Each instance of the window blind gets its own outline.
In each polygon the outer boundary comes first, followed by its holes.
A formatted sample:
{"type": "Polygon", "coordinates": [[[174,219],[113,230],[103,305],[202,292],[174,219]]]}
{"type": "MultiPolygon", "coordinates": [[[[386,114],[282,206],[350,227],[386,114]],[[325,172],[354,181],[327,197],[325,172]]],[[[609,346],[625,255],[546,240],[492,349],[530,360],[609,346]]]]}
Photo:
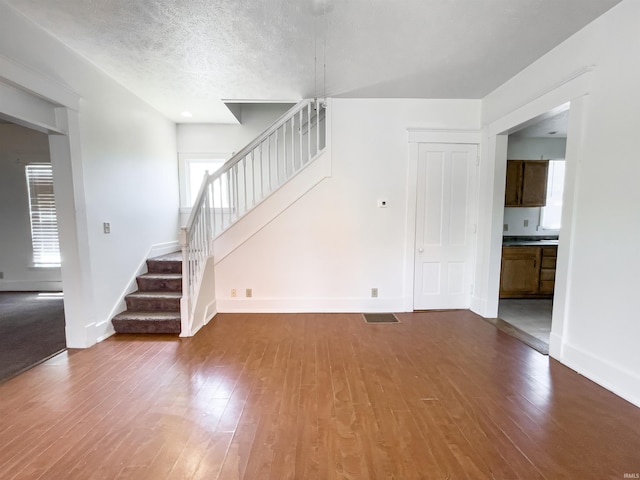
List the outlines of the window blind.
{"type": "Polygon", "coordinates": [[[54,196],[52,168],[50,164],[32,164],[25,166],[29,197],[31,232],[33,251],[33,267],[59,267],[61,263],[59,246],[57,221],[54,196]]]}

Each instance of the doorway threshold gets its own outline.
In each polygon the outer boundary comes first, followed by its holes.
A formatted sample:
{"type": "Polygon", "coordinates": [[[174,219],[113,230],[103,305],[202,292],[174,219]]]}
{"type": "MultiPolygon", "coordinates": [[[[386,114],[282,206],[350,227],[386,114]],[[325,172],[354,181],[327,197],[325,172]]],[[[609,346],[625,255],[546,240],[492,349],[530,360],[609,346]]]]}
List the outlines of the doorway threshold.
{"type": "Polygon", "coordinates": [[[484,320],[496,327],[499,330],[511,336],[524,343],[535,350],[544,355],[549,355],[549,345],[545,342],[537,338],[507,322],[499,318],[484,318],[484,320]]]}

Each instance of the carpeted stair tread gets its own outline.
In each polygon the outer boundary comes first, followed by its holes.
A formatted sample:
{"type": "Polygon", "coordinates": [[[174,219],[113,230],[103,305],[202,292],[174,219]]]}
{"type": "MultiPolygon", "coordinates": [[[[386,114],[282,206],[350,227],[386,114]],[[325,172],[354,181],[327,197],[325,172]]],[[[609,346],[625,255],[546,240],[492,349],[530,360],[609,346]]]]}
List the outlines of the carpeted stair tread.
{"type": "Polygon", "coordinates": [[[128,295],[125,297],[148,298],[159,298],[176,299],[174,298],[180,299],[182,295],[182,292],[164,291],[136,291],[128,295]]]}
{"type": "Polygon", "coordinates": [[[177,252],[173,252],[168,254],[160,255],[162,256],[153,257],[149,258],[149,260],[158,261],[172,261],[172,262],[176,261],[181,262],[182,260],[182,252],[178,251],[177,252]]]}
{"type": "Polygon", "coordinates": [[[160,311],[179,312],[180,308],[180,301],[182,294],[178,291],[137,291],[130,294],[125,297],[125,302],[127,306],[127,310],[134,311],[160,311]]]}
{"type": "Polygon", "coordinates": [[[161,256],[147,259],[147,273],[137,276],[138,290],[125,296],[126,310],[116,315],[112,320],[114,330],[118,333],[180,333],[181,329],[180,310],[180,305],[182,294],[182,252],[174,252],[161,256]]]}
{"type": "Polygon", "coordinates": [[[125,311],[118,314],[114,317],[114,320],[148,320],[153,321],[172,320],[176,320],[180,321],[180,312],[169,312],[147,311],[125,311]]]}
{"type": "Polygon", "coordinates": [[[140,277],[147,278],[168,279],[182,279],[182,274],[180,273],[148,273],[140,275],[140,277]]]}
{"type": "Polygon", "coordinates": [[[137,282],[139,291],[157,291],[178,292],[182,292],[182,275],[179,273],[147,273],[137,277],[137,282]]]}
{"type": "Polygon", "coordinates": [[[149,273],[181,273],[182,269],[182,256],[181,252],[173,252],[173,253],[151,258],[147,260],[147,268],[149,273]]]}
{"type": "Polygon", "coordinates": [[[125,311],[115,316],[112,321],[114,329],[117,333],[162,333],[179,334],[181,330],[180,312],[154,312],[150,311],[144,312],[139,312],[125,311]]]}

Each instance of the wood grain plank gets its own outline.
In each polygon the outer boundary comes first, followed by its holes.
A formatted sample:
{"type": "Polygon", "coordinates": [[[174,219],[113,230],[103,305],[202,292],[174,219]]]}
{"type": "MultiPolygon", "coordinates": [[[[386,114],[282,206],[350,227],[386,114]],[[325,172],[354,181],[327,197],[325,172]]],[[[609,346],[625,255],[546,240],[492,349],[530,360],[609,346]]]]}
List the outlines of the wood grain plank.
{"type": "Polygon", "coordinates": [[[429,478],[508,479],[622,478],[624,473],[640,472],[640,409],[496,329],[469,311],[398,313],[401,323],[390,325],[366,325],[358,314],[220,314],[193,338],[115,336],[87,350],[75,351],[53,359],[0,385],[0,478],[137,479],[183,478],[188,479],[398,479],[429,478]]]}

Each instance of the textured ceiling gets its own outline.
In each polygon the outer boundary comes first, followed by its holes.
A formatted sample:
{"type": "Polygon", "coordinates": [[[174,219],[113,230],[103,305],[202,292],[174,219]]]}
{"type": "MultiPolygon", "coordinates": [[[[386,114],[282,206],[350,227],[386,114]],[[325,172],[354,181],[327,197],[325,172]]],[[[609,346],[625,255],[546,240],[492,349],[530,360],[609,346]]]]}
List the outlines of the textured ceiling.
{"type": "Polygon", "coordinates": [[[235,122],[235,118],[224,105],[223,100],[292,100],[316,96],[435,98],[481,98],[621,0],[214,0],[5,0],[170,118],[183,122],[180,111],[191,110],[195,122],[235,122]]]}
{"type": "Polygon", "coordinates": [[[557,113],[558,114],[550,112],[550,116],[543,118],[528,126],[511,134],[514,136],[521,137],[546,138],[566,138],[567,136],[569,115],[569,110],[567,109],[557,113]]]}

